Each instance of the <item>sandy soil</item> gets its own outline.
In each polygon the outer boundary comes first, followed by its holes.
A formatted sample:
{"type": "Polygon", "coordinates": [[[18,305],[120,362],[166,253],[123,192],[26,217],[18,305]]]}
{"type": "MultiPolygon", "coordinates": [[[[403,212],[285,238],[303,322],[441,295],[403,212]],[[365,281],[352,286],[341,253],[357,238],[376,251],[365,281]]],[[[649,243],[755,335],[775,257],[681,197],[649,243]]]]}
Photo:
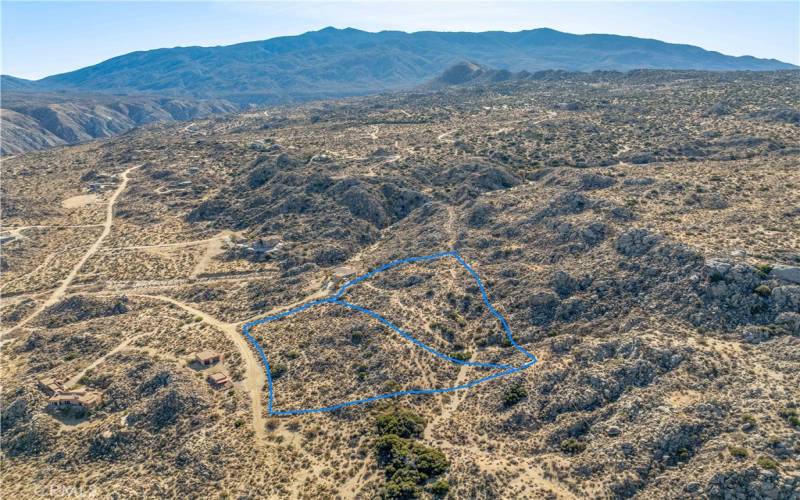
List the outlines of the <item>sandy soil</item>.
{"type": "Polygon", "coordinates": [[[62,201],[62,207],[67,209],[71,209],[80,208],[89,204],[96,203],[99,199],[98,194],[87,194],[85,195],[80,195],[71,197],[66,199],[62,201]]]}

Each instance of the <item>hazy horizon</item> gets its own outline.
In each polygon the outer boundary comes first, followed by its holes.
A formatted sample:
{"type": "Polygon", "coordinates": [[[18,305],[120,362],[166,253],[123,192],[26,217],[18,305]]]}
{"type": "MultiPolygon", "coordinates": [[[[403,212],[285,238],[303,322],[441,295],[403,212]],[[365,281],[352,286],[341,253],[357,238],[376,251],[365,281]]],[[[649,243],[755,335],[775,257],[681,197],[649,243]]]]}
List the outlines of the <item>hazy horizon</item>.
{"type": "Polygon", "coordinates": [[[375,32],[382,31],[516,31],[545,28],[576,34],[601,33],[656,39],[671,43],[688,44],[734,56],[748,55],[800,64],[798,5],[792,2],[639,2],[529,3],[509,2],[492,4],[469,2],[408,3],[356,2],[340,3],[200,2],[2,2],[3,57],[0,72],[22,78],[36,79],[81,68],[130,52],[182,46],[218,46],[300,34],[331,26],[375,32]]]}

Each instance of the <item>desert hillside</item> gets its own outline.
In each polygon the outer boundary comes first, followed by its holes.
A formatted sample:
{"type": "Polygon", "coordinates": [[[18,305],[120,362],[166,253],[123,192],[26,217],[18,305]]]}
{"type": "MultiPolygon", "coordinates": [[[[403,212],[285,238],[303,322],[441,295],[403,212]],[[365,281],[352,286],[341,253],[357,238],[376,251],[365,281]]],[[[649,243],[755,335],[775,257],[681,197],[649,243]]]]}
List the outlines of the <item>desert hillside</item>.
{"type": "Polygon", "coordinates": [[[800,162],[797,72],[729,73],[647,71],[628,74],[558,74],[496,82],[460,77],[434,91],[405,92],[273,108],[218,118],[158,124],[109,139],[3,159],[2,206],[2,493],[5,498],[47,498],[52,496],[263,498],[797,498],[800,482],[800,162]],[[401,395],[327,411],[291,414],[396,393],[465,386],[460,390],[438,394],[401,395]],[[411,261],[342,285],[398,259],[455,251],[462,258],[411,261]]]}

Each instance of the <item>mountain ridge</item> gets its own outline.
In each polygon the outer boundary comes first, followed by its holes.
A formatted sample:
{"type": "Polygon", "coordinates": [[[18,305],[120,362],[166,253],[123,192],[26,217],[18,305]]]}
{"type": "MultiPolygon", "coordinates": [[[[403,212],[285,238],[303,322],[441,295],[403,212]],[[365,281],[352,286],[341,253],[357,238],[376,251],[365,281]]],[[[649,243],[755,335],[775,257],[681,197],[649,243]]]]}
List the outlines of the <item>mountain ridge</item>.
{"type": "Polygon", "coordinates": [[[485,66],[509,71],[559,69],[572,71],[651,69],[742,70],[772,70],[797,68],[791,64],[748,56],[730,56],[685,44],[673,44],[653,39],[604,34],[577,35],[546,28],[519,31],[453,32],[422,31],[411,33],[396,31],[369,32],[351,28],[340,29],[329,27],[295,36],[285,36],[224,46],[189,46],[131,52],[73,71],[50,76],[32,82],[15,79],[14,84],[41,90],[67,90],[159,93],[164,95],[200,98],[223,98],[246,104],[266,104],[362,94],[413,87],[437,76],[443,69],[464,60],[471,60],[485,66]]]}

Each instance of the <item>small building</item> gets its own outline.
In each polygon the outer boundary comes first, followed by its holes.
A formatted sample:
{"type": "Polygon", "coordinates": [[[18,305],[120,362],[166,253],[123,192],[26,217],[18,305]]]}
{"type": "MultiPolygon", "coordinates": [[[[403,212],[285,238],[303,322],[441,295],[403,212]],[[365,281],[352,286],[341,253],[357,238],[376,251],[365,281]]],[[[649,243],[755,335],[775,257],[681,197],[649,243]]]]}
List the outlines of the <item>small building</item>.
{"type": "Polygon", "coordinates": [[[202,366],[210,366],[219,363],[223,358],[222,354],[215,351],[207,350],[195,353],[195,357],[194,361],[198,364],[202,366]]]}
{"type": "Polygon", "coordinates": [[[63,390],[58,392],[48,399],[48,407],[53,409],[64,408],[80,408],[90,410],[98,406],[102,401],[102,393],[84,388],[70,390],[63,390]]]}
{"type": "Polygon", "coordinates": [[[52,396],[64,390],[63,384],[59,381],[51,377],[45,377],[37,380],[38,388],[47,395],[52,396]]]}
{"type": "Polygon", "coordinates": [[[221,372],[217,372],[208,375],[207,380],[209,384],[213,387],[218,389],[227,386],[230,382],[229,378],[226,373],[221,372]]]}

